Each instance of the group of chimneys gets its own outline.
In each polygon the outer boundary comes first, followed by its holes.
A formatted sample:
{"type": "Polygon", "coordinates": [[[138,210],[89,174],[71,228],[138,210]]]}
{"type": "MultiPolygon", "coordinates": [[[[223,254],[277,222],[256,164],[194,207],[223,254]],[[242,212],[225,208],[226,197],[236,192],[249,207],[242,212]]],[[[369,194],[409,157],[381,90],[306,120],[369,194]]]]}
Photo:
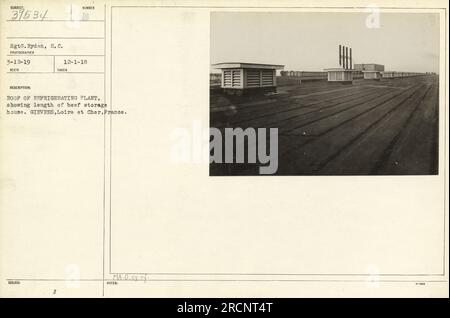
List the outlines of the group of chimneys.
{"type": "Polygon", "coordinates": [[[345,69],[352,69],[352,49],[342,45],[339,45],[339,65],[343,67],[345,69]]]}

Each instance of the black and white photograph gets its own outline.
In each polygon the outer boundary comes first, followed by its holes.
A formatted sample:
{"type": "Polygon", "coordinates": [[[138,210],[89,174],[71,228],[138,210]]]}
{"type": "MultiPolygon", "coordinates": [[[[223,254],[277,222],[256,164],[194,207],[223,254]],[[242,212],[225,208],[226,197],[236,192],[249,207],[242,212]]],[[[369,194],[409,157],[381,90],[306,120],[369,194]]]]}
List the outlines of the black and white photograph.
{"type": "MultiPolygon", "coordinates": [[[[285,312],[305,312],[302,299],[359,298],[449,298],[448,122],[448,49],[449,3],[445,0],[379,0],[372,2],[357,0],[188,0],[76,0],[66,1],[0,0],[0,130],[0,298],[112,298],[155,298],[147,308],[153,313],[159,305],[166,314],[195,314],[210,317],[231,313],[272,313],[283,318],[285,312]]],[[[314,309],[325,307],[313,302],[314,309]]]]}
{"type": "Polygon", "coordinates": [[[210,176],[275,175],[438,175],[439,128],[439,15],[435,13],[395,12],[380,12],[376,9],[359,12],[212,12],[210,36],[210,119],[211,135],[210,176]]]}

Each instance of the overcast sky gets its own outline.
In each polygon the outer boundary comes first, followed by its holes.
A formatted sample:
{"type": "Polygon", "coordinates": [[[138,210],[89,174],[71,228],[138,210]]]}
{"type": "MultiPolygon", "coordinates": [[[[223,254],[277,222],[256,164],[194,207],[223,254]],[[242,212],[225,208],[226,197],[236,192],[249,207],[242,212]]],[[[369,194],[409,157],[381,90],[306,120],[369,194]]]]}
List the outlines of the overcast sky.
{"type": "Polygon", "coordinates": [[[248,62],[286,65],[284,70],[313,71],[320,71],[326,68],[339,66],[338,53],[339,43],[353,48],[353,63],[376,63],[385,65],[385,70],[399,71],[438,72],[439,68],[439,15],[432,13],[380,13],[380,28],[366,28],[366,20],[369,13],[241,13],[221,12],[211,14],[211,63],[228,62],[248,62]]]}

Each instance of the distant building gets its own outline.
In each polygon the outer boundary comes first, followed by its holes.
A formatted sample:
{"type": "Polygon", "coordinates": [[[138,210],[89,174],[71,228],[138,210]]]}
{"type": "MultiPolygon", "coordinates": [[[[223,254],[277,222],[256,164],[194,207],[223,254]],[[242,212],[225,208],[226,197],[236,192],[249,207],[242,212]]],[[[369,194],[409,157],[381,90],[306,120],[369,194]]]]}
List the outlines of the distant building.
{"type": "Polygon", "coordinates": [[[364,79],[380,80],[382,76],[382,72],[384,72],[384,65],[372,63],[368,63],[366,64],[354,64],[354,69],[357,71],[362,71],[364,74],[364,79]]]}
{"type": "Polygon", "coordinates": [[[352,84],[355,71],[352,67],[353,62],[352,55],[352,48],[347,47],[343,45],[339,45],[339,67],[328,68],[324,70],[327,72],[327,78],[328,82],[338,82],[344,84],[352,84]]]}
{"type": "Polygon", "coordinates": [[[374,71],[383,72],[384,70],[384,65],[371,63],[366,63],[368,64],[354,64],[354,70],[359,71],[374,71]]]}
{"type": "Polygon", "coordinates": [[[382,73],[382,77],[385,78],[396,78],[397,76],[396,77],[396,72],[392,71],[385,71],[383,72],[382,73]]]}
{"type": "Polygon", "coordinates": [[[281,71],[280,74],[282,76],[300,78],[298,79],[302,81],[300,82],[307,81],[326,80],[327,78],[327,72],[313,71],[281,71]]]}

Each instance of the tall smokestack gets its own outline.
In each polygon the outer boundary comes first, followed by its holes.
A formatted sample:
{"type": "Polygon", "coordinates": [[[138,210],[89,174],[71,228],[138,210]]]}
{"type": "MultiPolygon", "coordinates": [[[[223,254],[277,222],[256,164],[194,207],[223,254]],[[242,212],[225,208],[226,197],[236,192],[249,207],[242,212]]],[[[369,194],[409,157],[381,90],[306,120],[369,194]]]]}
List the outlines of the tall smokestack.
{"type": "Polygon", "coordinates": [[[342,46],[342,66],[345,70],[345,46],[342,46]]]}
{"type": "Polygon", "coordinates": [[[352,48],[350,48],[350,69],[353,69],[352,62],[352,48]]]}
{"type": "Polygon", "coordinates": [[[341,67],[342,63],[342,58],[341,49],[341,45],[339,45],[339,64],[341,67]]]}
{"type": "Polygon", "coordinates": [[[345,69],[349,68],[348,67],[348,47],[345,47],[344,57],[345,59],[345,69]]]}
{"type": "Polygon", "coordinates": [[[348,69],[348,47],[345,47],[345,62],[346,60],[345,65],[345,69],[348,69]]]}

